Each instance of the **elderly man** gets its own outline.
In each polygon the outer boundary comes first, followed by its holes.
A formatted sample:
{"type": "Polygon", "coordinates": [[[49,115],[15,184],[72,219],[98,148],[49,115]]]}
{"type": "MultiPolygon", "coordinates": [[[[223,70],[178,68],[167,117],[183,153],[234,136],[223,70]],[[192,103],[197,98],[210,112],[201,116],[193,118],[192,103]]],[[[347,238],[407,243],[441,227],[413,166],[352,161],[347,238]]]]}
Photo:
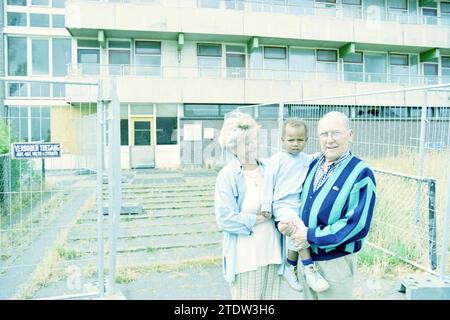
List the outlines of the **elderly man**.
{"type": "Polygon", "coordinates": [[[303,188],[301,195],[300,219],[289,222],[281,221],[278,227],[281,232],[291,236],[299,248],[310,245],[312,257],[324,278],[329,282],[330,286],[328,290],[319,293],[315,292],[308,287],[303,275],[299,277],[303,284],[304,299],[352,299],[352,294],[356,272],[356,252],[361,250],[364,239],[368,233],[375,203],[375,181],[373,173],[366,163],[353,155],[349,150],[353,135],[347,116],[339,112],[330,112],[323,116],[318,125],[318,132],[322,154],[311,163],[303,188]]]}

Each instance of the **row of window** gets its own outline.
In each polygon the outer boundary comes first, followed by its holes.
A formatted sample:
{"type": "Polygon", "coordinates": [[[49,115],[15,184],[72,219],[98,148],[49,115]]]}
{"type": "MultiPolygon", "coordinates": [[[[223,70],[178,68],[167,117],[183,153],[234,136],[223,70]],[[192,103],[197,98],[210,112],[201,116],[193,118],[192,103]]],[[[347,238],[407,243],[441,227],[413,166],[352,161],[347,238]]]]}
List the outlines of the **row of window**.
{"type": "Polygon", "coordinates": [[[64,8],[66,0],[7,0],[6,3],[7,5],[24,6],[30,6],[45,7],[60,8],[64,8]]]}
{"type": "MultiPolygon", "coordinates": [[[[421,119],[422,107],[364,106],[331,106],[309,105],[288,104],[284,106],[284,117],[298,117],[308,119],[318,119],[331,110],[343,112],[351,118],[357,119],[368,118],[402,118],[421,119]]],[[[244,105],[201,104],[184,104],[184,119],[223,119],[226,114],[244,105]]],[[[255,107],[248,106],[239,110],[243,112],[247,113],[258,119],[278,119],[279,107],[277,103],[270,105],[265,105],[261,107],[253,106],[255,107]]],[[[450,118],[450,107],[427,107],[428,118],[450,118]]]]}
{"type": "Polygon", "coordinates": [[[10,125],[10,135],[12,142],[33,142],[38,141],[47,142],[51,142],[51,122],[50,107],[6,107],[6,118],[10,125]]]}
{"type": "Polygon", "coordinates": [[[60,14],[46,14],[36,13],[14,12],[7,12],[7,26],[35,27],[44,28],[65,28],[65,16],[60,14]]]}
{"type": "Polygon", "coordinates": [[[47,76],[63,76],[67,75],[67,66],[71,61],[72,57],[71,46],[71,39],[63,38],[37,38],[17,37],[7,37],[8,68],[8,76],[26,76],[30,75],[47,76]]]}

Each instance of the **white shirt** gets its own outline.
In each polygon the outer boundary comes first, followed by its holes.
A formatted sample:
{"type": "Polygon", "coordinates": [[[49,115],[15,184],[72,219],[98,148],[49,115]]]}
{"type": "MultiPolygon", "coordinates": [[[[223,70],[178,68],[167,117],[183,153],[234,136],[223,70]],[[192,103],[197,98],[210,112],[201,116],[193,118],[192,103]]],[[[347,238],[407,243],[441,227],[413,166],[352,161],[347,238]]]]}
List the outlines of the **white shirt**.
{"type": "MultiPolygon", "coordinates": [[[[238,235],[237,243],[236,272],[240,273],[257,270],[257,268],[271,264],[281,264],[281,236],[275,227],[274,221],[271,219],[254,226],[252,235],[238,235]]],[[[243,170],[246,187],[246,191],[243,199],[241,212],[248,214],[258,214],[261,209],[261,194],[263,178],[258,168],[254,170],[243,170]]]]}

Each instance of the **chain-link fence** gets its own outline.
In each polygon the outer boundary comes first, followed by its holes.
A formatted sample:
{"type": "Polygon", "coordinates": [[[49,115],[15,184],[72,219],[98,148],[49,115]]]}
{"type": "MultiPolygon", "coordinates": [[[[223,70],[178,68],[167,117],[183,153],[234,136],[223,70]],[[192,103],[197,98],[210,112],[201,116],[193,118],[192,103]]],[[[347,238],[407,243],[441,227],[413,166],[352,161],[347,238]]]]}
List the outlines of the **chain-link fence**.
{"type": "MultiPolygon", "coordinates": [[[[90,226],[98,227],[98,221],[85,221],[82,216],[92,208],[96,208],[98,183],[97,120],[97,102],[70,102],[57,100],[48,105],[7,105],[3,108],[0,120],[0,197],[0,299],[23,298],[40,298],[64,295],[74,295],[99,294],[99,289],[87,290],[83,279],[96,280],[99,274],[98,250],[100,241],[93,242],[88,248],[79,246],[68,245],[72,240],[72,234],[79,232],[90,226]],[[36,297],[37,290],[45,287],[50,283],[58,283],[60,290],[44,290],[36,297]]],[[[76,84],[80,89],[99,86],[94,82],[65,82],[45,83],[41,81],[23,81],[28,85],[57,85],[66,87],[76,84]]]]}
{"type": "Polygon", "coordinates": [[[260,139],[262,150],[267,149],[274,151],[280,150],[280,127],[283,120],[292,117],[299,117],[305,120],[308,126],[309,138],[304,152],[313,153],[319,151],[319,140],[317,134],[317,125],[320,118],[330,111],[341,111],[349,117],[354,134],[351,150],[356,155],[369,163],[372,168],[380,168],[374,173],[378,182],[376,212],[369,242],[384,250],[421,268],[433,272],[440,265],[439,273],[443,276],[449,273],[448,253],[450,249],[448,243],[449,224],[448,215],[448,186],[450,151],[450,85],[437,85],[378,92],[360,93],[338,96],[305,98],[301,101],[297,101],[241,107],[238,109],[254,116],[264,131],[270,130],[271,139],[260,139]]]}

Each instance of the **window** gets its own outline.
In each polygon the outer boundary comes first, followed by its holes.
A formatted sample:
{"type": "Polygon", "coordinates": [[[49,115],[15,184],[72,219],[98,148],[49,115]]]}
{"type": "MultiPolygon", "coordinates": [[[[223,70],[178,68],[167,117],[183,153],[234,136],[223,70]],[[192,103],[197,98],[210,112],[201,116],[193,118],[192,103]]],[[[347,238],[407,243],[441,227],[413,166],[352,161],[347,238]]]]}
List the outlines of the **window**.
{"type": "Polygon", "coordinates": [[[31,5],[40,6],[48,6],[49,4],[49,0],[31,0],[31,5]]]}
{"type": "Polygon", "coordinates": [[[423,64],[423,68],[425,84],[436,84],[438,81],[437,77],[438,75],[438,64],[436,63],[425,63],[423,64]]]}
{"type": "Polygon", "coordinates": [[[440,3],[441,19],[441,24],[449,26],[450,24],[450,2],[442,2],[440,3]]]}
{"type": "Polygon", "coordinates": [[[317,61],[322,62],[337,62],[337,51],[335,50],[317,50],[317,61]]]}
{"type": "Polygon", "coordinates": [[[161,73],[161,42],[151,41],[136,41],[135,44],[135,65],[136,63],[135,72],[138,75],[150,75],[159,76],[161,73]]]}
{"type": "Polygon", "coordinates": [[[50,97],[50,83],[32,83],[30,84],[31,88],[31,97],[50,97]]]}
{"type": "Polygon", "coordinates": [[[450,58],[448,55],[447,57],[443,56],[441,58],[441,72],[443,80],[443,81],[441,82],[446,83],[450,82],[450,58]]]}
{"type": "Polygon", "coordinates": [[[387,58],[386,54],[382,53],[367,53],[367,51],[364,55],[364,63],[365,81],[370,82],[386,82],[387,64],[387,58]]]}
{"type": "Polygon", "coordinates": [[[12,12],[8,12],[7,15],[7,25],[10,26],[27,26],[27,15],[26,13],[12,12]]]}
{"type": "Polygon", "coordinates": [[[7,5],[13,5],[22,6],[26,6],[27,4],[27,0],[7,0],[7,5]]]}
{"type": "Polygon", "coordinates": [[[13,142],[32,142],[34,141],[51,142],[51,124],[50,107],[9,107],[8,109],[9,119],[11,127],[11,137],[13,142]]]}
{"type": "Polygon", "coordinates": [[[27,76],[27,39],[24,37],[7,37],[8,53],[8,76],[27,76]]]}
{"type": "Polygon", "coordinates": [[[158,145],[166,145],[177,144],[177,117],[158,117],[157,120],[156,137],[158,145]]]}
{"type": "Polygon", "coordinates": [[[342,0],[342,6],[344,17],[356,18],[357,19],[362,17],[362,0],[342,0]]]}
{"type": "Polygon", "coordinates": [[[310,76],[315,74],[316,68],[316,63],[315,50],[313,49],[294,48],[290,48],[289,53],[289,67],[290,75],[291,79],[305,80],[310,76]]]}
{"type": "Polygon", "coordinates": [[[121,139],[121,145],[124,146],[129,145],[129,126],[128,119],[121,119],[120,121],[121,139]]]}
{"type": "Polygon", "coordinates": [[[437,23],[437,9],[435,8],[422,8],[422,13],[423,19],[425,24],[436,25],[437,23]]]}
{"type": "Polygon", "coordinates": [[[15,82],[11,83],[11,82],[7,84],[7,96],[10,97],[27,97],[28,95],[28,83],[21,83],[15,82]]]}
{"type": "Polygon", "coordinates": [[[391,82],[407,84],[409,83],[409,56],[405,54],[392,54],[392,52],[389,56],[390,65],[391,81],[391,82]]]}
{"type": "Polygon", "coordinates": [[[408,9],[408,5],[407,0],[389,0],[389,8],[392,9],[404,10],[407,11],[408,9]]]}
{"type": "Polygon", "coordinates": [[[131,52],[130,50],[131,44],[127,41],[109,41],[108,44],[109,48],[108,53],[109,67],[109,71],[111,75],[121,75],[125,71],[122,66],[130,64],[130,56],[131,52]]]}
{"type": "Polygon", "coordinates": [[[45,39],[32,39],[32,75],[49,75],[49,40],[45,39]]]}
{"type": "Polygon", "coordinates": [[[286,48],[282,47],[271,47],[265,46],[264,49],[264,59],[286,59],[286,48]]]}
{"type": "Polygon", "coordinates": [[[198,5],[202,8],[220,8],[220,0],[199,0],[198,5]]]}
{"type": "Polygon", "coordinates": [[[37,14],[31,13],[30,16],[30,26],[33,27],[49,27],[49,15],[47,14],[37,14]]]}
{"type": "Polygon", "coordinates": [[[52,14],[52,27],[55,28],[64,28],[65,26],[65,16],[63,15],[54,14],[53,16],[52,14]]]}
{"type": "Polygon", "coordinates": [[[100,61],[100,54],[99,45],[98,41],[94,40],[78,40],[77,45],[78,43],[78,53],[77,60],[80,68],[83,75],[98,75],[100,71],[99,65],[100,61]]]}
{"type": "Polygon", "coordinates": [[[55,8],[64,8],[65,6],[65,0],[52,0],[52,7],[55,8]]]}
{"type": "Polygon", "coordinates": [[[343,59],[344,77],[344,81],[353,81],[362,82],[363,80],[363,53],[361,52],[354,52],[356,53],[346,55],[343,59]]]}
{"type": "Polygon", "coordinates": [[[286,48],[282,47],[278,47],[264,46],[264,70],[268,70],[268,74],[269,78],[276,79],[283,79],[287,77],[287,73],[285,72],[287,69],[287,53],[286,48]]]}
{"type": "Polygon", "coordinates": [[[226,8],[226,9],[243,10],[244,8],[244,1],[246,0],[230,0],[225,2],[226,8]]]}
{"type": "Polygon", "coordinates": [[[403,66],[407,66],[409,65],[408,60],[408,55],[404,54],[390,54],[390,64],[392,65],[403,66]]]}
{"type": "Polygon", "coordinates": [[[316,52],[317,65],[316,66],[319,78],[326,80],[337,80],[338,76],[337,69],[338,71],[337,59],[338,55],[336,50],[326,50],[318,49],[316,52]]]}
{"type": "Polygon", "coordinates": [[[67,74],[68,65],[71,63],[71,56],[72,52],[71,47],[71,39],[53,38],[52,41],[52,49],[53,64],[52,68],[53,76],[66,76],[67,74]]]}
{"type": "Polygon", "coordinates": [[[227,77],[234,78],[241,78],[245,77],[246,60],[245,51],[245,47],[241,46],[227,45],[226,48],[226,57],[227,77]]]}
{"type": "Polygon", "coordinates": [[[185,105],[184,106],[184,117],[195,118],[199,118],[218,117],[219,115],[219,105],[201,104],[187,104],[185,105]]]}
{"type": "Polygon", "coordinates": [[[198,64],[201,77],[202,76],[206,76],[219,77],[221,72],[220,68],[222,63],[222,44],[198,44],[197,48],[198,64]]]}

